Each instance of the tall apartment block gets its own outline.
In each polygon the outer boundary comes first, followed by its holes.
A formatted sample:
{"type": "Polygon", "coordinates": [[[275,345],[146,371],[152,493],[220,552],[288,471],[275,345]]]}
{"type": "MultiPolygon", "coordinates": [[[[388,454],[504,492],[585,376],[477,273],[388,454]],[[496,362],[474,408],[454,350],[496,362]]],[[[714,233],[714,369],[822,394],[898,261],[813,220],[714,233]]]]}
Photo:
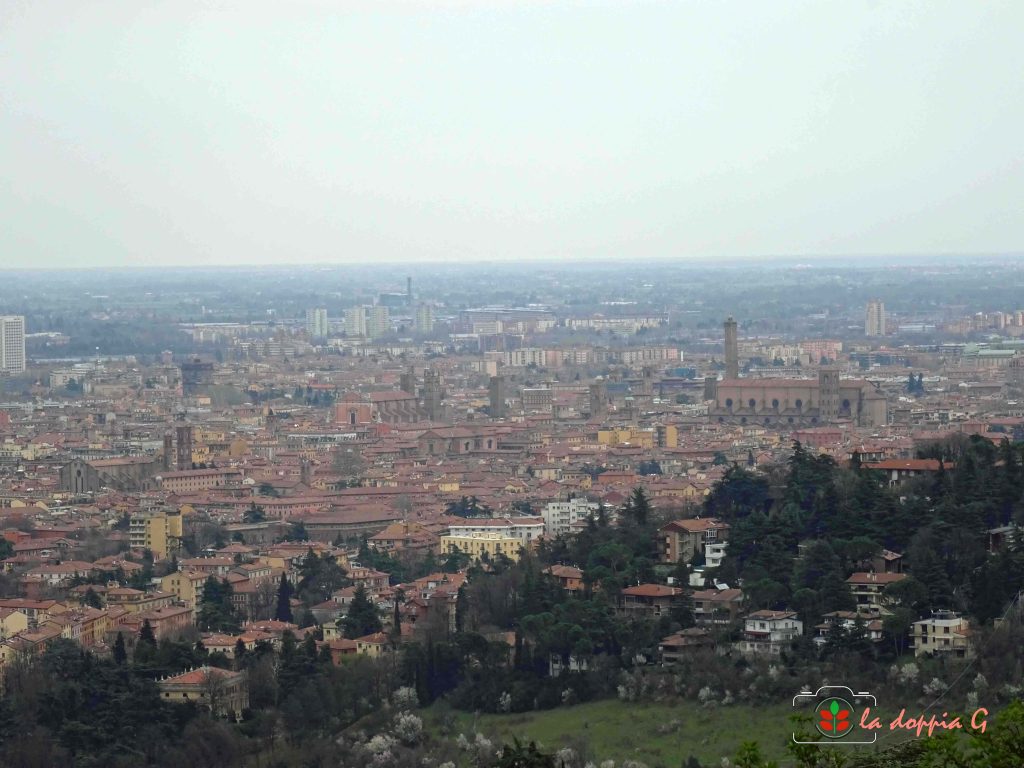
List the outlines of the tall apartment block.
{"type": "Polygon", "coordinates": [[[366,335],[371,339],[379,338],[388,334],[391,330],[389,310],[388,307],[379,305],[367,308],[366,329],[366,335]]]}
{"type": "Polygon", "coordinates": [[[344,322],[346,335],[350,337],[367,337],[366,307],[362,306],[350,307],[345,311],[344,322]]]}
{"type": "Polygon", "coordinates": [[[25,334],[25,320],[23,316],[0,316],[0,374],[14,374],[23,373],[26,369],[25,334]]]}
{"type": "Polygon", "coordinates": [[[327,308],[314,308],[306,310],[306,330],[312,338],[321,339],[326,338],[329,333],[329,326],[327,308]]]}
{"type": "Polygon", "coordinates": [[[416,309],[414,321],[414,329],[417,333],[428,334],[432,332],[434,327],[434,316],[433,307],[428,304],[420,304],[416,309]]]}
{"type": "Polygon", "coordinates": [[[869,337],[877,337],[886,335],[886,320],[884,304],[881,300],[876,299],[868,302],[866,309],[865,326],[865,335],[869,337]]]}

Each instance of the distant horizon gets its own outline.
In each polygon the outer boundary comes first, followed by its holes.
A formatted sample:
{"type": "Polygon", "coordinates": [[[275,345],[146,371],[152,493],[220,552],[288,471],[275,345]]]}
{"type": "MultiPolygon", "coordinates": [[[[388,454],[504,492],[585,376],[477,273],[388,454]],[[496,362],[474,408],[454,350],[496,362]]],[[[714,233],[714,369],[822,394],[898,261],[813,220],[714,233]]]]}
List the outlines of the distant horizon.
{"type": "MultiPolygon", "coordinates": [[[[212,263],[198,264],[184,263],[96,264],[76,266],[46,265],[29,267],[0,264],[0,272],[55,272],[152,271],[236,271],[250,269],[317,269],[324,270],[355,267],[369,269],[378,265],[391,267],[406,266],[413,268],[436,267],[470,267],[494,264],[505,266],[526,262],[534,265],[578,267],[594,264],[627,266],[642,261],[646,263],[666,263],[707,267],[787,267],[815,266],[853,260],[867,261],[873,266],[889,261],[896,265],[958,264],[978,260],[988,264],[1004,261],[1024,261],[1024,250],[1019,251],[963,253],[825,254],[769,255],[755,254],[725,258],[709,257],[599,257],[577,258],[527,257],[498,257],[452,260],[427,260],[377,259],[372,262],[364,261],[315,262],[257,261],[246,263],[212,263]]],[[[850,268],[856,268],[858,264],[845,264],[850,268]]]]}

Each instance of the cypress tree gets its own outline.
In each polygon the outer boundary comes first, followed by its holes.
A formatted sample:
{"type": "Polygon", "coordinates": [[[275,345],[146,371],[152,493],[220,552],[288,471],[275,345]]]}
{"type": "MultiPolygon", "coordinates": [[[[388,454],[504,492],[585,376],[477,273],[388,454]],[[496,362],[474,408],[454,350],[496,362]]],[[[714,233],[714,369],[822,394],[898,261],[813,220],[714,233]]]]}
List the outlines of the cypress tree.
{"type": "Polygon", "coordinates": [[[285,573],[282,573],[277,594],[277,604],[274,617],[277,621],[289,622],[293,622],[293,617],[290,602],[290,598],[293,593],[293,589],[289,582],[285,573]]]}

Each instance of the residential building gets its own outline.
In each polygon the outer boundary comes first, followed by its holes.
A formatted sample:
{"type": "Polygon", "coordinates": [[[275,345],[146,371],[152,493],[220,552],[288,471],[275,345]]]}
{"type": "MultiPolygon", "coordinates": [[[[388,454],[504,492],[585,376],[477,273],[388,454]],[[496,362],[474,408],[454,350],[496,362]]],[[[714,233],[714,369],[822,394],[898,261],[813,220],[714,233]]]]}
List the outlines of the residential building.
{"type": "Polygon", "coordinates": [[[21,316],[0,316],[0,374],[8,375],[23,373],[26,369],[25,332],[25,318],[21,316]]]}
{"type": "Polygon", "coordinates": [[[366,326],[366,336],[371,339],[376,339],[387,335],[391,332],[391,328],[389,310],[386,306],[377,305],[367,309],[366,326]]]}
{"type": "Polygon", "coordinates": [[[694,617],[698,625],[722,625],[731,623],[739,617],[743,602],[743,594],[741,589],[711,589],[695,591],[692,596],[694,617]]]}
{"type": "Polygon", "coordinates": [[[306,329],[308,334],[315,339],[321,339],[326,338],[329,334],[329,324],[327,310],[326,308],[314,308],[306,310],[306,329]]]}
{"type": "Polygon", "coordinates": [[[420,304],[416,310],[414,321],[414,329],[416,333],[423,334],[429,334],[433,332],[435,320],[433,307],[428,304],[420,304]]]}
{"type": "Polygon", "coordinates": [[[677,632],[662,639],[659,644],[659,651],[662,663],[667,664],[674,663],[695,650],[714,646],[713,640],[708,630],[696,627],[692,627],[677,632]]]}
{"type": "Polygon", "coordinates": [[[210,710],[215,717],[227,717],[238,720],[249,705],[249,701],[246,674],[213,667],[204,666],[178,675],[163,678],[157,681],[161,696],[164,700],[175,703],[193,702],[210,710]]]}
{"type": "Polygon", "coordinates": [[[507,538],[516,539],[523,548],[529,549],[533,547],[546,531],[544,520],[539,517],[520,517],[484,518],[465,518],[462,522],[450,524],[448,534],[455,537],[470,536],[477,533],[488,533],[499,534],[507,538]]]}
{"type": "Polygon", "coordinates": [[[585,588],[583,577],[583,571],[579,568],[573,566],[559,565],[555,564],[545,569],[542,572],[554,578],[562,589],[572,594],[579,594],[583,592],[585,588]]]}
{"type": "Polygon", "coordinates": [[[132,516],[129,526],[130,545],[134,549],[149,549],[155,560],[164,560],[179,550],[183,533],[183,519],[181,513],[174,511],[166,511],[153,514],[140,514],[132,516]]]}
{"type": "Polygon", "coordinates": [[[834,628],[839,627],[848,632],[854,629],[859,621],[869,640],[874,643],[881,642],[883,638],[883,624],[879,613],[859,613],[851,611],[835,611],[824,614],[822,623],[815,625],[816,634],[813,639],[814,643],[820,646],[826,643],[829,635],[834,628]]]}
{"type": "Polygon", "coordinates": [[[674,604],[679,600],[683,593],[681,588],[655,584],[641,584],[636,586],[625,588],[620,591],[620,609],[627,614],[643,615],[649,617],[658,617],[668,613],[674,604]]]}
{"type": "Polygon", "coordinates": [[[868,302],[866,309],[865,324],[865,335],[869,337],[878,337],[886,335],[886,320],[884,304],[879,298],[868,302]]]}
{"type": "Polygon", "coordinates": [[[803,634],[803,625],[794,611],[786,611],[758,610],[745,617],[743,635],[737,647],[741,652],[749,654],[778,655],[790,645],[795,639],[803,634]]]}
{"type": "Polygon", "coordinates": [[[346,309],[344,317],[344,326],[346,335],[350,337],[367,337],[367,324],[366,307],[362,306],[357,306],[346,309]]]}
{"type": "Polygon", "coordinates": [[[125,587],[107,589],[106,597],[107,605],[111,607],[121,607],[130,613],[136,613],[154,610],[169,606],[175,601],[175,595],[167,592],[145,592],[141,590],[125,587]]]}
{"type": "Polygon", "coordinates": [[[717,561],[723,553],[721,545],[728,540],[729,525],[714,518],[678,519],[665,525],[659,531],[662,563],[691,563],[699,553],[703,560],[708,553],[707,549],[711,549],[710,555],[717,561]]]}
{"type": "Polygon", "coordinates": [[[195,608],[201,600],[206,582],[211,574],[201,571],[200,570],[181,570],[168,574],[161,579],[161,591],[176,595],[177,600],[188,606],[195,608]]]}
{"type": "Polygon", "coordinates": [[[441,537],[441,549],[444,554],[460,552],[469,556],[472,561],[493,560],[502,555],[513,561],[518,561],[522,544],[519,539],[501,533],[485,532],[479,532],[463,535],[445,535],[441,537]]]}
{"type": "Polygon", "coordinates": [[[597,513],[600,507],[598,503],[589,501],[585,498],[579,497],[563,502],[552,502],[546,505],[541,513],[545,536],[552,538],[569,534],[577,524],[581,524],[597,513]]]}
{"type": "Polygon", "coordinates": [[[936,611],[929,618],[914,622],[911,632],[912,645],[916,657],[929,654],[936,655],[946,655],[958,658],[966,658],[973,654],[971,639],[972,631],[968,621],[958,614],[951,611],[936,611]]]}
{"type": "Polygon", "coordinates": [[[878,611],[885,607],[888,602],[883,593],[886,587],[907,577],[904,573],[896,573],[857,572],[848,577],[846,581],[855,599],[858,611],[878,611]]]}

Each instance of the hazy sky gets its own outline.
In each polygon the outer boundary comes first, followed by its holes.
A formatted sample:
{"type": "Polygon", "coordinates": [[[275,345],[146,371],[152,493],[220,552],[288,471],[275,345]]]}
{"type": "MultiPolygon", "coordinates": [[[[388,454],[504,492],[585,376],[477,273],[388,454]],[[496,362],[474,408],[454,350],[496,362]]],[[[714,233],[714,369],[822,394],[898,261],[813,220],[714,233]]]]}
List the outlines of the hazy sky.
{"type": "Polygon", "coordinates": [[[735,257],[830,254],[1024,251],[1024,1],[903,2],[766,0],[686,2],[344,2],[0,0],[0,266],[288,263],[444,259],[735,257]]]}

